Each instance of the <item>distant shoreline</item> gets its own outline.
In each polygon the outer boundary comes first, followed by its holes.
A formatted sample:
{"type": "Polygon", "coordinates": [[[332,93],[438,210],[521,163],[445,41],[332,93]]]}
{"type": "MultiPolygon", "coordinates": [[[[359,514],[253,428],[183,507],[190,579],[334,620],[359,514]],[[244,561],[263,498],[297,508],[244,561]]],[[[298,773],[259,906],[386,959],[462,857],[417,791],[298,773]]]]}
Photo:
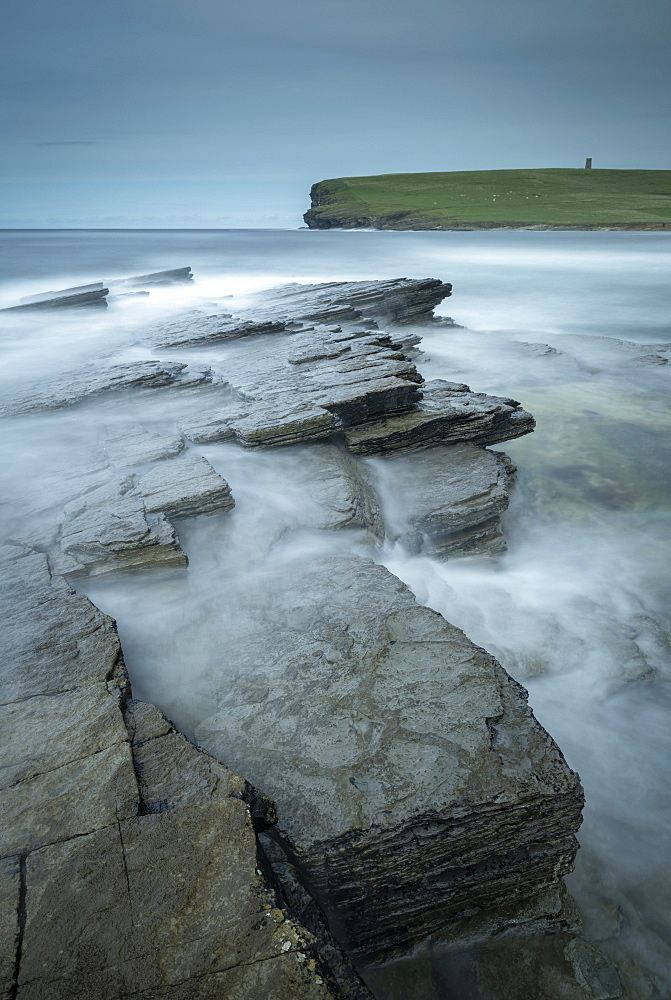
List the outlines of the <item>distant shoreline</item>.
{"type": "Polygon", "coordinates": [[[303,216],[310,229],[346,229],[479,231],[496,230],[601,231],[671,231],[671,170],[632,170],[544,168],[540,169],[465,171],[347,177],[325,180],[313,185],[310,193],[311,207],[303,216]]]}
{"type": "Polygon", "coordinates": [[[639,232],[650,231],[654,232],[667,231],[671,232],[671,223],[649,223],[557,224],[513,224],[494,222],[466,223],[456,223],[452,225],[423,225],[418,222],[405,225],[382,219],[378,220],[357,220],[350,223],[329,224],[321,223],[308,224],[308,229],[319,230],[348,230],[363,229],[381,231],[459,231],[474,232],[497,231],[557,231],[584,232],[597,231],[601,232],[616,231],[635,231],[639,232]]]}

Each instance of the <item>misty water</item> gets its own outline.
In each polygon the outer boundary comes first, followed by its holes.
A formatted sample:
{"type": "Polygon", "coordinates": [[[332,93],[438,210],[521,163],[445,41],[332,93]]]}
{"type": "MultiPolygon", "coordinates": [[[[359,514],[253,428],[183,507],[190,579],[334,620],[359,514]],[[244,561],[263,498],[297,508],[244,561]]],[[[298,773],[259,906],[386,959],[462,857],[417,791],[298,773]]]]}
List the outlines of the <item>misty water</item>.
{"type": "MultiPolygon", "coordinates": [[[[291,566],[321,550],[369,553],[409,585],[419,601],[439,611],[495,656],[530,691],[530,704],[582,777],[587,801],[576,872],[567,880],[585,915],[587,933],[619,959],[626,979],[628,959],[648,970],[648,996],[664,999],[671,989],[670,797],[671,722],[671,412],[666,344],[671,341],[671,244],[666,233],[397,233],[252,231],[0,232],[0,308],[36,291],[191,264],[195,283],[154,290],[148,298],[119,300],[106,311],[0,314],[3,397],[9,397],[100,358],[128,360],[160,356],[141,344],[142,329],[186,308],[234,311],[253,291],[290,281],[432,276],[453,282],[454,294],[439,309],[463,328],[425,328],[418,367],[425,377],[468,383],[474,390],[515,397],[538,419],[535,433],[502,446],[518,466],[518,478],[504,523],[509,550],[501,556],[440,561],[408,555],[398,547],[373,549],[362,533],[321,531],[318,496],[311,490],[310,447],[247,452],[230,443],[195,447],[230,482],[237,503],[233,513],[181,523],[177,530],[190,562],[189,571],[77,581],[77,586],[117,620],[135,695],[155,702],[191,737],[212,713],[235,665],[227,652],[233,641],[248,653],[243,669],[253,670],[253,634],[273,596],[259,584],[259,568],[284,569],[290,587],[291,566]]],[[[174,433],[177,399],[166,392],[154,398],[122,396],[64,410],[9,419],[0,442],[3,536],[44,542],[65,501],[95,483],[103,464],[101,440],[141,425],[163,433],[174,433]]],[[[381,998],[442,997],[430,955],[371,977],[381,998]]],[[[170,358],[225,371],[227,353],[243,346],[169,353],[170,358]]],[[[384,499],[392,520],[397,515],[391,488],[384,499]]]]}

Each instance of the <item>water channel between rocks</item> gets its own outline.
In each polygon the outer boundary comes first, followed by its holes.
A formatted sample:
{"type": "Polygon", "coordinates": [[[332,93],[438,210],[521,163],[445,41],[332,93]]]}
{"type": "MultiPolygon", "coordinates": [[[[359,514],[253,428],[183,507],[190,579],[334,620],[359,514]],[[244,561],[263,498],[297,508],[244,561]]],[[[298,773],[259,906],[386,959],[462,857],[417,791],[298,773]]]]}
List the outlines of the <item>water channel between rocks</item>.
{"type": "MultiPolygon", "coordinates": [[[[136,332],[180,308],[217,304],[279,282],[429,275],[454,283],[454,294],[439,308],[463,327],[410,329],[422,338],[417,366],[425,378],[467,383],[474,391],[516,397],[538,420],[535,433],[500,446],[519,467],[510,506],[503,518],[507,552],[442,561],[407,550],[395,478],[380,458],[363,459],[381,499],[386,523],[395,525],[400,540],[382,545],[356,524],[332,530],[347,514],[311,444],[250,452],[231,442],[191,444],[188,452],[205,457],[230,485],[237,506],[226,514],[176,522],[190,568],[77,581],[77,587],[117,621],[135,696],[158,704],[183,732],[198,741],[225,698],[230,679],[246,673],[252,686],[255,656],[269,607],[281,597],[290,621],[292,581],[307,561],[334,554],[369,556],[408,584],[419,602],[440,612],[529,689],[532,708],[582,778],[587,802],[576,871],[567,880],[584,913],[587,933],[625,968],[629,959],[647,972],[632,972],[641,996],[662,997],[671,989],[671,902],[667,869],[671,850],[668,779],[671,744],[671,617],[669,613],[671,549],[669,356],[671,295],[664,281],[670,242],[653,234],[170,233],[59,236],[61,245],[45,237],[33,263],[29,237],[14,233],[19,246],[14,277],[0,288],[2,302],[62,276],[68,250],[67,278],[86,279],[92,270],[139,270],[190,262],[198,279],[192,288],[125,303],[102,318],[58,317],[50,326],[29,317],[6,333],[7,381],[12,395],[38,375],[71,369],[108,353],[134,359],[158,356],[182,361],[180,353],[149,354],[136,332]]],[[[139,421],[165,436],[177,427],[169,398],[159,404],[119,396],[112,407],[58,412],[15,424],[15,436],[1,443],[7,492],[15,500],[50,491],[67,493],[60,470],[94,447],[101,435],[127,434],[139,421]]],[[[447,956],[435,945],[367,974],[372,988],[384,1000],[444,1000],[447,956]]],[[[240,345],[188,350],[189,365],[208,365],[224,374],[240,345]]],[[[11,255],[8,233],[3,234],[2,254],[11,255]]]]}

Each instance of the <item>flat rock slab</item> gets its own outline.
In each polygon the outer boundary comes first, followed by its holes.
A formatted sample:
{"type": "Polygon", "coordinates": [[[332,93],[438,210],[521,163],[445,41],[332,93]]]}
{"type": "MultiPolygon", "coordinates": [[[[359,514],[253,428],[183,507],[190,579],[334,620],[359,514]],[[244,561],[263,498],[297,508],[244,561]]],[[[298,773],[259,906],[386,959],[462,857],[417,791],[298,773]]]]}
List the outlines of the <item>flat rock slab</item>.
{"type": "Polygon", "coordinates": [[[435,447],[415,453],[395,455],[382,459],[369,459],[367,466],[370,471],[384,510],[385,536],[389,542],[399,541],[412,554],[425,553],[441,559],[451,555],[482,553],[493,554],[505,550],[505,541],[499,519],[508,507],[509,497],[508,489],[512,467],[506,457],[471,444],[458,444],[435,447]]]}
{"type": "Polygon", "coordinates": [[[197,729],[197,740],[216,755],[244,768],[251,781],[279,802],[282,835],[320,904],[331,912],[340,937],[360,955],[386,957],[468,911],[485,909],[538,893],[571,868],[583,797],[578,779],[527,708],[525,692],[487,655],[436,613],[417,605],[406,587],[383,568],[356,557],[340,557],[292,566],[291,587],[283,591],[273,573],[256,581],[259,619],[250,614],[232,635],[224,654],[234,670],[217,712],[197,729]]]}
{"type": "Polygon", "coordinates": [[[88,365],[59,377],[42,386],[37,386],[28,393],[10,400],[0,407],[0,416],[34,411],[57,409],[73,405],[87,398],[112,392],[127,391],[140,391],[171,387],[191,388],[209,383],[212,377],[209,369],[190,369],[186,363],[170,363],[148,360],[107,366],[88,365]]]}
{"type": "Polygon", "coordinates": [[[184,439],[179,435],[168,435],[154,433],[139,425],[130,425],[107,438],[104,443],[104,450],[110,462],[119,467],[132,467],[152,463],[160,460],[177,457],[185,448],[184,439]]]}
{"type": "Polygon", "coordinates": [[[482,445],[496,444],[529,433],[535,428],[535,420],[516,400],[472,392],[467,385],[439,380],[433,380],[424,384],[422,399],[418,406],[409,412],[345,431],[345,441],[348,449],[357,454],[373,454],[391,451],[410,450],[442,444],[470,441],[482,445]]]}
{"type": "Polygon", "coordinates": [[[17,856],[0,859],[0,990],[3,998],[11,998],[15,985],[17,943],[22,935],[19,915],[21,907],[23,859],[17,856]]]}
{"type": "Polygon", "coordinates": [[[0,706],[0,728],[3,734],[3,742],[0,748],[0,789],[17,785],[19,781],[33,778],[102,751],[112,746],[128,742],[128,734],[119,709],[118,699],[112,698],[105,682],[61,694],[38,696],[0,706]]]}
{"type": "Polygon", "coordinates": [[[3,545],[0,549],[0,574],[5,582],[0,599],[3,649],[4,654],[0,662],[3,702],[7,704],[40,695],[50,695],[111,681],[122,671],[119,640],[112,620],[96,608],[84,595],[76,594],[61,577],[52,578],[46,556],[21,546],[3,545]]]}
{"type": "Polygon", "coordinates": [[[60,573],[88,576],[139,569],[183,567],[188,563],[169,518],[183,518],[231,511],[235,504],[229,485],[203,457],[188,455],[156,464],[146,472],[119,477],[65,505],[62,515],[57,549],[52,552],[52,566],[60,573]]]}
{"type": "Polygon", "coordinates": [[[117,823],[118,818],[133,815],[137,808],[137,788],[128,744],[120,744],[36,775],[0,791],[0,807],[3,817],[3,831],[0,843],[0,854],[21,854],[48,844],[80,837],[102,827],[117,823]]]}
{"type": "Polygon", "coordinates": [[[93,575],[106,572],[155,567],[177,567],[187,565],[186,557],[180,548],[174,529],[162,514],[153,514],[147,510],[143,496],[136,487],[133,477],[123,477],[92,491],[66,505],[63,512],[58,553],[52,561],[58,572],[93,575]]]}
{"type": "Polygon", "coordinates": [[[170,518],[182,518],[223,512],[232,509],[235,504],[229,485],[212,467],[208,461],[199,456],[187,456],[155,465],[151,470],[138,477],[136,485],[144,500],[146,510],[150,513],[163,513],[170,518]]]}
{"type": "Polygon", "coordinates": [[[10,650],[9,671],[14,680],[13,700],[0,708],[5,744],[0,758],[2,827],[0,850],[0,972],[5,996],[45,1000],[118,1000],[137,996],[176,997],[244,996],[286,1000],[287,994],[305,1000],[333,1000],[342,996],[307,934],[285,914],[259,865],[255,832],[276,822],[275,806],[242,778],[181,737],[154,706],[130,701],[113,623],[51,574],[45,557],[18,546],[3,546],[0,555],[9,613],[2,618],[3,635],[10,650]]]}
{"type": "Polygon", "coordinates": [[[348,282],[331,282],[309,285],[296,283],[268,289],[251,296],[247,306],[236,316],[226,312],[211,316],[198,311],[191,311],[174,320],[154,328],[148,334],[149,343],[163,347],[199,346],[244,337],[280,333],[291,328],[317,324],[316,333],[333,333],[341,322],[367,321],[374,328],[378,320],[395,325],[421,325],[433,320],[433,311],[442,300],[450,295],[452,286],[437,279],[400,279],[348,282]]]}

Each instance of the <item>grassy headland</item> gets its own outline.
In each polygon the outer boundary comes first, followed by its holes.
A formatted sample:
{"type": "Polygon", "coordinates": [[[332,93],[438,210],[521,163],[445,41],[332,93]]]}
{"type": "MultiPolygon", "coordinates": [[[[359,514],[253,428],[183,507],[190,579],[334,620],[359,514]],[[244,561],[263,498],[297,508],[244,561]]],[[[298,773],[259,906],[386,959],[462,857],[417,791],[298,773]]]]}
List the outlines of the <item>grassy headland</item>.
{"type": "Polygon", "coordinates": [[[311,192],[312,207],[303,217],[310,228],[443,229],[535,228],[570,229],[671,229],[671,170],[550,169],[466,171],[438,173],[397,174],[329,179],[313,185],[311,192]]]}

